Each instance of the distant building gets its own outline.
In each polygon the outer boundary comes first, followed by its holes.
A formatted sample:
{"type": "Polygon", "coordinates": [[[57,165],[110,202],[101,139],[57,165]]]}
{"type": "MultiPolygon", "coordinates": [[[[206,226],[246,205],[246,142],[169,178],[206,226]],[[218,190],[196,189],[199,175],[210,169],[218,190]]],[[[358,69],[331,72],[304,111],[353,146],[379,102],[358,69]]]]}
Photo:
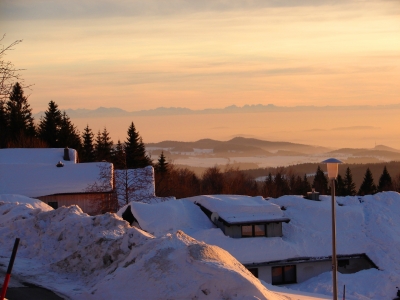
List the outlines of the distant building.
{"type": "Polygon", "coordinates": [[[106,162],[77,164],[77,152],[73,149],[51,148],[9,148],[7,149],[0,149],[0,194],[18,194],[39,199],[55,208],[62,206],[79,205],[84,212],[91,214],[95,214],[102,213],[105,209],[110,210],[116,210],[117,208],[113,199],[113,164],[106,162]]]}

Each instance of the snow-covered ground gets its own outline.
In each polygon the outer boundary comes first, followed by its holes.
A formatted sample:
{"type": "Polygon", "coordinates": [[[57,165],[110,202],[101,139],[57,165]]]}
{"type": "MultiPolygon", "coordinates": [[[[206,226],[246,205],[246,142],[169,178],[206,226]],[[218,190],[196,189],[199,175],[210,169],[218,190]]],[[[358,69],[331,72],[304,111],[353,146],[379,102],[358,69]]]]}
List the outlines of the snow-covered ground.
{"type": "MultiPolygon", "coordinates": [[[[243,264],[259,263],[303,257],[322,257],[331,255],[331,205],[329,196],[321,196],[322,201],[310,201],[298,196],[285,196],[270,201],[280,207],[284,207],[284,216],[292,220],[287,224],[283,224],[283,237],[267,238],[263,237],[235,239],[226,236],[208,220],[204,218],[204,214],[192,204],[193,199],[182,199],[178,201],[171,201],[153,205],[132,203],[132,211],[142,228],[157,236],[161,236],[179,229],[200,241],[226,249],[243,264]]],[[[366,253],[379,268],[366,270],[353,274],[339,274],[339,295],[346,284],[346,299],[392,299],[396,294],[396,286],[400,286],[400,226],[398,222],[400,214],[400,194],[393,192],[384,192],[372,196],[356,197],[337,197],[337,236],[337,254],[349,255],[359,253],[366,253]]],[[[331,295],[331,273],[324,273],[303,283],[289,285],[290,289],[326,295],[331,295]]],[[[251,197],[241,196],[244,200],[251,197]]],[[[218,195],[220,198],[231,197],[218,195]]]]}
{"type": "MultiPolygon", "coordinates": [[[[51,289],[71,299],[198,299],[325,299],[331,297],[331,273],[327,272],[302,283],[278,287],[260,283],[240,264],[305,256],[325,256],[331,252],[330,219],[330,197],[322,196],[322,202],[310,201],[297,196],[285,196],[269,202],[284,208],[283,215],[292,221],[283,225],[283,238],[257,238],[233,239],[226,236],[212,223],[191,200],[174,200],[153,204],[133,203],[132,210],[145,232],[129,225],[114,214],[88,216],[75,206],[55,210],[37,200],[15,195],[0,195],[0,268],[6,269],[15,237],[22,238],[13,271],[22,279],[51,289]]],[[[400,286],[400,223],[400,194],[386,191],[372,196],[356,197],[337,197],[337,226],[338,254],[366,253],[379,268],[366,270],[353,274],[339,274],[339,295],[346,284],[346,299],[393,299],[396,294],[396,286],[400,286]]]]}
{"type": "Polygon", "coordinates": [[[85,214],[77,206],[65,207],[54,210],[40,201],[17,195],[0,195],[0,268],[6,268],[15,237],[21,239],[13,271],[21,279],[53,290],[67,298],[80,300],[101,299],[275,299],[288,299],[281,295],[270,291],[251,275],[244,266],[223,249],[200,242],[180,231],[157,237],[129,225],[114,214],[106,214],[92,217],[85,214]]]}

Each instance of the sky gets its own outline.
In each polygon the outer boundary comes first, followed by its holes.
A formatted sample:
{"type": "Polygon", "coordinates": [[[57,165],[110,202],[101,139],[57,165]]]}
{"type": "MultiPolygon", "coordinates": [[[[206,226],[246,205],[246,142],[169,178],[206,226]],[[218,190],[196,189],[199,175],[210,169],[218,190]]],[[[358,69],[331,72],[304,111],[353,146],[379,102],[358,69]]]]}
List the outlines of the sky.
{"type": "Polygon", "coordinates": [[[161,107],[186,107],[194,109],[225,107],[234,104],[240,106],[247,104],[304,105],[370,105],[399,103],[400,29],[400,1],[367,1],[287,0],[279,1],[269,0],[157,1],[151,0],[143,1],[75,0],[70,1],[38,0],[2,0],[0,4],[0,31],[5,34],[4,45],[18,39],[24,40],[6,57],[18,67],[27,69],[22,73],[26,81],[34,85],[30,93],[30,102],[35,112],[45,109],[51,99],[63,108],[77,108],[118,107],[131,111],[161,107]]]}
{"type": "MultiPolygon", "coordinates": [[[[232,105],[271,104],[283,106],[313,105],[318,106],[387,105],[400,103],[400,1],[345,0],[238,0],[234,1],[220,0],[121,1],[112,0],[0,0],[0,33],[7,34],[2,42],[5,46],[18,38],[24,41],[5,57],[24,70],[22,75],[26,82],[33,85],[26,93],[34,113],[46,110],[49,100],[54,100],[61,109],[116,107],[129,111],[135,111],[160,107],[186,107],[191,109],[220,108],[232,105]]],[[[345,126],[373,126],[383,130],[347,136],[347,141],[363,140],[365,145],[370,145],[385,134],[389,139],[381,142],[400,147],[400,130],[396,129],[397,116],[378,111],[367,119],[361,115],[351,118],[345,113],[338,117],[332,115],[325,125],[303,123],[313,116],[301,114],[283,116],[285,126],[284,132],[268,121],[259,126],[238,127],[230,117],[221,116],[220,120],[207,116],[179,122],[170,117],[165,132],[153,125],[161,120],[135,118],[146,127],[136,127],[146,134],[144,142],[154,142],[166,139],[190,140],[205,137],[226,139],[237,134],[284,140],[294,138],[301,141],[305,136],[316,145],[314,129],[327,129],[345,126]],[[223,132],[210,129],[222,126],[229,129],[223,132]],[[385,124],[370,124],[378,119],[385,124]],[[303,134],[295,133],[291,128],[301,130],[303,134]]],[[[114,139],[123,139],[130,122],[113,119],[90,123],[94,131],[115,127],[111,132],[114,139]]],[[[82,130],[89,120],[78,120],[78,129],[82,130]]],[[[254,114],[239,122],[247,125],[254,118],[254,114]]],[[[276,114],[271,119],[279,121],[280,116],[276,114]]],[[[258,118],[270,118],[260,114],[258,118]]]]}

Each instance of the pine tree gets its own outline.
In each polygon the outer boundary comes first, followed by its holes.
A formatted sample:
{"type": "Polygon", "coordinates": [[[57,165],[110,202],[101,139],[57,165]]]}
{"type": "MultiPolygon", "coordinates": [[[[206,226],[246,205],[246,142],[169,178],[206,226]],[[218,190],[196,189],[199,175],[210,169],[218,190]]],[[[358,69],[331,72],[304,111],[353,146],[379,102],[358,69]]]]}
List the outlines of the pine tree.
{"type": "Polygon", "coordinates": [[[393,185],[391,177],[387,170],[386,166],[384,166],[383,172],[381,176],[380,177],[378,187],[378,192],[386,191],[390,191],[393,190],[393,185]]]}
{"type": "Polygon", "coordinates": [[[344,181],[341,175],[339,174],[336,179],[335,182],[335,192],[337,196],[346,196],[345,192],[345,188],[344,181]]]}
{"type": "Polygon", "coordinates": [[[124,146],[120,141],[119,139],[113,153],[113,157],[112,160],[115,169],[125,169],[127,168],[126,163],[126,156],[124,146]]]}
{"type": "Polygon", "coordinates": [[[152,161],[146,153],[145,147],[143,142],[132,121],[128,129],[128,135],[127,140],[125,143],[126,163],[128,168],[130,169],[143,168],[147,166],[152,165],[152,161]]]}
{"type": "Polygon", "coordinates": [[[166,174],[168,170],[169,165],[168,164],[164,155],[163,151],[162,151],[158,159],[158,162],[155,167],[155,171],[161,174],[166,174]]]}
{"type": "Polygon", "coordinates": [[[284,176],[279,172],[277,172],[274,178],[275,194],[272,196],[275,198],[288,194],[289,190],[288,182],[287,181],[284,176]]]}
{"type": "Polygon", "coordinates": [[[358,192],[358,195],[362,195],[361,196],[373,194],[376,192],[376,186],[375,186],[372,174],[369,168],[368,167],[364,176],[364,179],[362,183],[358,192]]]}
{"type": "Polygon", "coordinates": [[[82,135],[83,143],[80,158],[81,156],[81,162],[94,162],[95,160],[94,141],[93,142],[94,135],[91,129],[87,125],[82,135]]]}
{"type": "Polygon", "coordinates": [[[353,181],[352,174],[350,169],[349,166],[346,170],[345,175],[343,182],[344,186],[344,191],[343,189],[344,196],[352,196],[356,195],[357,191],[356,190],[356,186],[354,182],[353,181]]]}
{"type": "Polygon", "coordinates": [[[24,95],[22,88],[18,82],[13,86],[9,99],[6,103],[6,111],[5,111],[7,115],[6,119],[8,122],[7,130],[8,136],[8,141],[14,141],[18,139],[27,137],[32,139],[36,134],[36,130],[35,128],[30,106],[27,101],[27,99],[24,95]]]}
{"type": "Polygon", "coordinates": [[[58,135],[58,146],[61,147],[68,147],[74,149],[79,152],[80,152],[82,145],[79,133],[75,126],[72,123],[67,115],[65,111],[64,111],[61,117],[61,121],[60,128],[58,135]]]}
{"type": "Polygon", "coordinates": [[[7,146],[7,142],[8,124],[8,116],[6,112],[5,105],[4,101],[0,100],[0,148],[6,148],[7,146]]]}
{"type": "Polygon", "coordinates": [[[319,165],[317,168],[313,183],[313,186],[317,192],[318,192],[322,195],[327,195],[329,191],[328,186],[328,181],[324,173],[321,169],[319,165]]]}
{"type": "Polygon", "coordinates": [[[96,158],[97,161],[108,161],[108,162],[112,161],[113,143],[106,128],[104,128],[103,132],[98,131],[96,138],[95,150],[96,158]]]}
{"type": "Polygon", "coordinates": [[[48,108],[45,112],[45,116],[40,120],[39,129],[39,136],[43,141],[47,143],[50,148],[55,148],[60,147],[58,140],[60,130],[61,126],[62,116],[57,104],[53,101],[50,101],[48,108]]]}
{"type": "Polygon", "coordinates": [[[272,197],[275,192],[274,191],[274,180],[272,175],[270,171],[269,173],[265,180],[264,185],[264,196],[267,197],[272,197]]]}
{"type": "Polygon", "coordinates": [[[309,193],[311,190],[311,186],[309,182],[306,174],[304,174],[302,188],[302,195],[306,196],[308,191],[309,193]]]}

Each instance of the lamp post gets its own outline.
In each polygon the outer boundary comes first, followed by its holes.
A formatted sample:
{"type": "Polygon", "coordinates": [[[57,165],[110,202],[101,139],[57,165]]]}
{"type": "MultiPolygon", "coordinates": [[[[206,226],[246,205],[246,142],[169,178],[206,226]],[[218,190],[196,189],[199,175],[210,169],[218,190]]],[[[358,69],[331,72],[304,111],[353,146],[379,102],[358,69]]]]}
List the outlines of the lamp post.
{"type": "Polygon", "coordinates": [[[338,165],[341,161],[334,158],[330,158],[322,162],[327,164],[328,177],[331,181],[331,191],[332,199],[331,203],[332,207],[332,261],[332,279],[333,287],[332,285],[333,293],[333,299],[336,300],[338,299],[337,272],[337,266],[336,243],[336,218],[335,195],[335,180],[338,174],[338,165]]]}

